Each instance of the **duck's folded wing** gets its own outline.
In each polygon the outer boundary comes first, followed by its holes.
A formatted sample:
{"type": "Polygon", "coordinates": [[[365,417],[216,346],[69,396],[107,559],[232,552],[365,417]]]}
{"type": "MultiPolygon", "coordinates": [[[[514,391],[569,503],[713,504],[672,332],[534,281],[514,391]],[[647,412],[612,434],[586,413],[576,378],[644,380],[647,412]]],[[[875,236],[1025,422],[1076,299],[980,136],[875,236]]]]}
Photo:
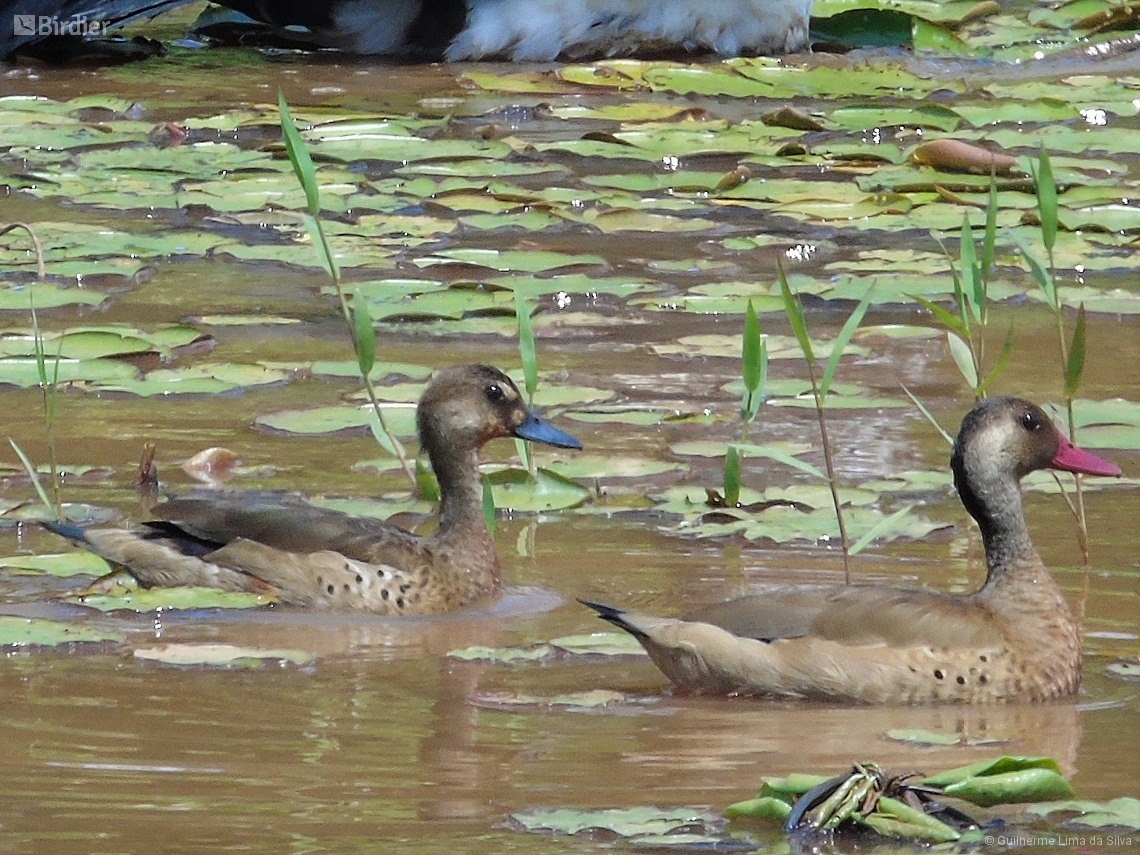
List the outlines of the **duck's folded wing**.
{"type": "Polygon", "coordinates": [[[245,493],[232,495],[220,494],[180,497],[157,505],[152,512],[157,519],[147,525],[156,533],[166,537],[173,537],[172,528],[185,533],[189,538],[217,549],[239,539],[258,543],[273,549],[299,554],[330,551],[361,561],[374,561],[380,553],[418,552],[417,538],[401,529],[374,519],[358,517],[311,505],[297,497],[278,494],[245,493]]]}
{"type": "Polygon", "coordinates": [[[815,637],[851,646],[930,646],[950,649],[1000,644],[1000,632],[986,612],[969,600],[927,591],[880,586],[819,586],[777,589],[710,606],[685,616],[687,621],[708,623],[726,630],[736,636],[764,641],[810,637],[815,637]]]}

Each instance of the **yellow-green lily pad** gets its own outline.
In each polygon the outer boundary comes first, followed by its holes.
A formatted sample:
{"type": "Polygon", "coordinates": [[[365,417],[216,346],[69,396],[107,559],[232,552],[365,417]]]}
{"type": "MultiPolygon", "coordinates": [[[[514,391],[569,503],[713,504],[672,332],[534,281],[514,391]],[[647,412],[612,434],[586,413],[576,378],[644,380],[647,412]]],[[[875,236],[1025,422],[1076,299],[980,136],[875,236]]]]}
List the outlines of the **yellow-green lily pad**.
{"type": "Polygon", "coordinates": [[[116,632],[96,629],[91,627],[45,619],[33,619],[11,616],[0,616],[0,647],[48,647],[76,643],[118,643],[124,641],[124,636],[116,632]]]}

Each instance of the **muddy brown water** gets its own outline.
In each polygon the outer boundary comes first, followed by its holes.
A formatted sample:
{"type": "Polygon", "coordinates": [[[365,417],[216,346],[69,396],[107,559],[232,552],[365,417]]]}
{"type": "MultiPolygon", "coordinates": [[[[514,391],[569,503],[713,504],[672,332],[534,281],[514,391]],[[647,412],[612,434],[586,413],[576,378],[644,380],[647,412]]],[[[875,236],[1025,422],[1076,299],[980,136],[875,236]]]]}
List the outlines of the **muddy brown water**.
{"type": "MultiPolygon", "coordinates": [[[[1140,796],[1140,686],[1106,676],[1105,665],[1140,646],[1137,526],[1140,492],[1120,489],[1089,494],[1093,569],[1081,572],[1070,517],[1057,496],[1031,495],[1027,510],[1037,545],[1086,621],[1086,677],[1080,696],[1060,703],[983,708],[871,708],[674,697],[648,661],[592,659],[516,667],[478,665],[449,659],[446,651],[476,644],[514,645],[605,628],[573,599],[579,595],[667,614],[732,596],[759,582],[841,579],[834,549],[683,539],[662,531],[672,522],[651,513],[551,514],[503,519],[497,535],[509,595],[494,609],[433,619],[395,620],[276,611],[103,616],[54,602],[48,595],[75,582],[30,576],[0,576],[0,611],[111,626],[129,634],[124,649],[7,653],[0,665],[0,852],[595,852],[605,841],[520,834],[504,826],[510,812],[531,808],[722,807],[755,793],[761,775],[836,771],[870,758],[894,770],[938,770],[1003,752],[1057,757],[1083,799],[1140,796]],[[311,665],[228,670],[147,666],[129,653],[158,639],[299,648],[317,654],[311,665]],[[637,702],[596,711],[503,711],[475,703],[490,692],[554,695],[594,688],[619,689],[637,702]],[[950,732],[999,744],[923,748],[885,738],[898,728],[950,732]]],[[[239,485],[364,496],[401,489],[397,479],[353,472],[352,463],[380,455],[368,437],[298,438],[266,435],[251,428],[254,416],[271,410],[336,402],[355,385],[314,379],[220,398],[145,399],[64,395],[60,412],[60,458],[107,470],[65,485],[67,498],[134,513],[133,466],[144,440],[156,440],[168,488],[188,486],[174,463],[209,445],[225,445],[270,473],[239,485]]],[[[44,314],[50,329],[88,320],[148,327],[210,312],[265,306],[303,321],[293,327],[217,329],[216,361],[346,357],[348,340],[317,273],[191,260],[159,264],[150,281],[119,295],[95,317],[69,309],[44,314]]],[[[435,67],[260,65],[245,78],[198,69],[188,79],[158,80],[132,70],[88,71],[15,70],[0,82],[0,91],[70,97],[98,91],[146,101],[157,121],[203,113],[201,82],[214,80],[208,112],[245,100],[269,101],[281,85],[292,102],[407,109],[425,95],[457,92],[453,72],[435,67]]],[[[603,300],[587,307],[597,323],[549,327],[538,342],[543,369],[564,371],[568,382],[616,390],[620,399],[732,414],[739,403],[718,388],[739,374],[735,359],[657,357],[648,346],[699,332],[738,333],[740,319],[646,312],[603,300]]],[[[855,577],[962,590],[981,583],[980,547],[956,501],[943,496],[923,511],[956,527],[928,541],[874,548],[854,562],[855,577]]],[[[833,429],[841,471],[848,478],[945,464],[946,448],[914,411],[868,411],[836,414],[833,429]]],[[[895,395],[901,378],[953,425],[968,403],[941,342],[889,343],[842,375],[895,395]]],[[[1095,317],[1083,395],[1095,399],[1140,394],[1140,329],[1134,319],[1095,317]]],[[[409,325],[384,336],[379,358],[440,366],[473,358],[517,366],[513,340],[409,325]]],[[[1000,390],[1042,399],[1057,394],[1051,318],[1038,308],[1001,309],[997,328],[1016,313],[1019,338],[1000,390]]],[[[671,459],[668,444],[684,438],[733,439],[739,428],[725,424],[635,428],[563,423],[593,452],[671,459]]],[[[6,429],[37,459],[44,459],[37,392],[5,390],[6,429]]],[[[0,553],[53,552],[61,546],[51,535],[26,526],[0,531],[0,553]]],[[[811,414],[784,409],[764,414],[765,438],[815,437],[811,414]]],[[[717,461],[680,473],[604,488],[650,490],[678,481],[717,484],[717,461]]],[[[53,220],[52,204],[6,199],[3,219],[53,220]]],[[[600,251],[616,265],[651,254],[644,243],[608,239],[600,251]]],[[[746,481],[780,483],[789,474],[751,462],[746,481]]],[[[669,258],[700,254],[689,238],[668,237],[669,258]]],[[[587,235],[568,235],[555,248],[599,252],[587,235]]],[[[1135,452],[1108,452],[1132,477],[1140,473],[1135,452]]],[[[843,317],[820,310],[812,329],[834,332],[843,317]]],[[[1136,852],[1134,843],[1069,848],[1136,852]]],[[[899,311],[872,311],[867,322],[899,320],[899,311]]],[[[481,96],[488,109],[513,103],[507,96],[481,96]]],[[[756,833],[761,847],[779,847],[779,835],[756,833]]],[[[29,488],[13,478],[4,492],[21,496],[29,488]]],[[[488,448],[491,459],[511,454],[508,443],[488,448]]],[[[769,266],[744,274],[772,280],[769,266]]],[[[788,332],[777,318],[766,318],[766,328],[788,332]]],[[[774,374],[803,368],[781,362],[774,374]]]]}

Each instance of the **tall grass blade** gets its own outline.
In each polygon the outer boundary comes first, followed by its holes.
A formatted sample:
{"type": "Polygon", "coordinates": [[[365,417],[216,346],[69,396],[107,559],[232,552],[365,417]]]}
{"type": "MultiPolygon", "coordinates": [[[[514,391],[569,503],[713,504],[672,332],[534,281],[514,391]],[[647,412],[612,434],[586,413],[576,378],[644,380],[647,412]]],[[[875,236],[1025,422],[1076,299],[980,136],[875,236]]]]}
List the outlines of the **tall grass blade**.
{"type": "Polygon", "coordinates": [[[970,334],[969,328],[963,324],[962,319],[935,303],[918,295],[906,294],[905,296],[916,302],[928,311],[948,330],[955,333],[964,339],[968,339],[970,334]]]}
{"type": "Polygon", "coordinates": [[[1065,367],[1064,394],[1065,399],[1069,401],[1075,396],[1080,384],[1084,370],[1086,347],[1086,323],[1085,308],[1082,301],[1079,307],[1074,331],[1069,350],[1067,363],[1065,367]]]}
{"type": "Polygon", "coordinates": [[[826,482],[828,477],[823,471],[811,464],[791,454],[770,446],[751,444],[740,444],[738,449],[754,456],[763,457],[794,468],[826,482]]]}
{"type": "Polygon", "coordinates": [[[482,480],[482,509],[489,533],[492,538],[495,536],[497,523],[496,514],[496,510],[492,488],[489,482],[485,479],[482,480]]]}
{"type": "Polygon", "coordinates": [[[987,282],[994,265],[996,241],[996,227],[998,208],[997,186],[994,172],[991,170],[985,225],[981,263],[981,274],[983,283],[987,282]]]}
{"type": "Polygon", "coordinates": [[[1014,328],[1011,324],[1002,348],[994,365],[975,390],[978,397],[984,397],[989,387],[1004,368],[1011,355],[1014,341],[1014,328]]]}
{"type": "Polygon", "coordinates": [[[789,284],[782,265],[778,263],[778,279],[786,313],[796,338],[806,359],[813,365],[816,361],[810,340],[808,336],[804,314],[798,298],[792,290],[789,284]]]}
{"type": "Polygon", "coordinates": [[[61,518],[59,510],[48,497],[37,472],[33,464],[15,440],[9,436],[8,438],[11,446],[19,459],[30,479],[33,487],[44,507],[53,513],[57,519],[61,518]]]}
{"type": "Polygon", "coordinates": [[[371,373],[375,364],[375,332],[367,302],[359,288],[355,290],[352,306],[352,313],[354,324],[354,339],[358,363],[362,376],[368,377],[371,373]]]}
{"type": "Polygon", "coordinates": [[[1052,274],[1038,258],[1033,251],[1016,232],[1008,232],[1011,238],[1018,248],[1030,269],[1031,274],[1043,293],[1049,306],[1056,312],[1060,308],[1055,284],[1052,274]]]}
{"type": "Polygon", "coordinates": [[[850,548],[850,555],[857,555],[877,538],[889,530],[899,520],[907,515],[916,506],[912,504],[903,507],[894,513],[878,522],[853,544],[850,548]]]}
{"type": "Polygon", "coordinates": [[[333,283],[339,285],[340,280],[338,268],[325,234],[319,220],[308,214],[304,214],[303,220],[311,239],[322,267],[333,283]]]}
{"type": "Polygon", "coordinates": [[[741,465],[740,454],[736,445],[729,445],[726,450],[724,464],[724,481],[723,486],[725,503],[730,507],[736,507],[740,501],[741,479],[741,465]]]}
{"type": "Polygon", "coordinates": [[[943,438],[949,446],[953,446],[954,442],[953,436],[943,428],[937,420],[930,412],[920,399],[915,396],[905,385],[900,383],[901,388],[914,404],[919,411],[926,419],[938,432],[943,438]]]}
{"type": "Polygon", "coordinates": [[[1043,242],[1048,255],[1052,257],[1058,226],[1058,204],[1055,180],[1048,152],[1043,142],[1040,149],[1039,167],[1035,172],[1037,201],[1043,242]]]}
{"type": "Polygon", "coordinates": [[[319,186],[315,175],[315,169],[310,155],[294,123],[283,92],[279,91],[278,106],[286,152],[305,194],[309,211],[314,218],[320,218],[319,186]]]}
{"type": "Polygon", "coordinates": [[[973,353],[968,344],[955,334],[948,332],[947,338],[951,355],[960,372],[971,388],[976,394],[979,386],[977,369],[975,365],[973,353]]]}
{"type": "Polygon", "coordinates": [[[440,497],[438,483],[422,460],[416,459],[415,466],[416,497],[422,500],[434,502],[439,501],[440,497]]]}
{"type": "Polygon", "coordinates": [[[380,446],[392,456],[402,459],[403,449],[399,447],[397,440],[388,431],[386,427],[382,422],[378,407],[373,406],[369,408],[368,414],[370,431],[380,446]]]}
{"type": "Polygon", "coordinates": [[[762,387],[766,378],[766,349],[762,338],[759,321],[753,303],[749,299],[746,309],[742,346],[742,374],[745,390],[741,411],[742,417],[746,425],[753,420],[758,413],[763,394],[762,387]]]}
{"type": "Polygon", "coordinates": [[[518,326],[519,342],[519,348],[524,376],[524,384],[529,403],[533,403],[533,396],[537,388],[538,374],[536,348],[530,314],[530,308],[520,290],[515,290],[514,295],[515,309],[518,326]]]}
{"type": "Polygon", "coordinates": [[[844,350],[861,322],[868,308],[873,290],[871,286],[844,325],[832,345],[832,349],[819,384],[820,399],[826,398],[844,350]]]}
{"type": "Polygon", "coordinates": [[[977,260],[972,228],[970,224],[968,215],[964,213],[960,236],[960,244],[959,253],[962,281],[962,289],[974,320],[980,323],[982,319],[984,307],[984,293],[982,285],[982,279],[977,260]]]}

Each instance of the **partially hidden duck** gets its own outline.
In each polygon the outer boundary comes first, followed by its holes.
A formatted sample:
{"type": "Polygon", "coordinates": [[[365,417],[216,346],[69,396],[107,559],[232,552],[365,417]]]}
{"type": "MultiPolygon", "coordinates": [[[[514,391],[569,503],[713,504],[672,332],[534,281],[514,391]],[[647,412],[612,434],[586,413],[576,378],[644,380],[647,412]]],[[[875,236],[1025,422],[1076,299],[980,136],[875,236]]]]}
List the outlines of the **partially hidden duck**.
{"type": "Polygon", "coordinates": [[[682,690],[698,693],[819,699],[870,703],[987,702],[1017,699],[1040,701],[1075,693],[1081,676],[1080,630],[1063,596],[1040,559],[1026,528],[1019,480],[1031,471],[1048,468],[1100,476],[1120,476],[1120,468],[1071,444],[1038,406],[1016,398],[996,397],[980,401],[964,419],[952,451],[951,466],[960,499],[981,529],[988,573],[983,588],[967,596],[883,585],[785,587],[732,600],[677,619],[639,614],[585,601],[599,616],[635,636],[670,680],[682,690]]]}
{"type": "MultiPolygon", "coordinates": [[[[744,54],[779,54],[807,50],[812,0],[532,0],[327,0],[323,3],[308,3],[297,0],[221,0],[221,4],[271,28],[290,46],[301,44],[371,55],[409,55],[452,62],[476,60],[546,61],[682,51],[733,56],[744,54]]],[[[86,33],[92,23],[96,32],[190,4],[193,0],[22,0],[14,11],[34,13],[40,21],[75,22],[68,32],[86,33]]],[[[0,59],[42,41],[41,48],[51,48],[51,32],[35,26],[13,28],[6,17],[0,30],[0,59]]],[[[206,36],[217,30],[216,11],[210,10],[198,23],[206,36]]]]}
{"type": "Polygon", "coordinates": [[[417,404],[417,428],[439,484],[441,497],[438,529],[428,536],[418,536],[390,524],[316,507],[298,498],[260,492],[203,492],[165,501],[154,507],[154,520],[130,527],[85,529],[51,522],[47,527],[129,571],[143,586],[207,586],[232,591],[272,594],[282,603],[323,609],[391,614],[431,614],[489,602],[500,592],[499,562],[484,518],[477,452],[488,440],[512,436],[565,448],[581,448],[579,441],[544,422],[528,409],[514,383],[498,369],[483,365],[459,365],[438,372],[417,404]]]}

